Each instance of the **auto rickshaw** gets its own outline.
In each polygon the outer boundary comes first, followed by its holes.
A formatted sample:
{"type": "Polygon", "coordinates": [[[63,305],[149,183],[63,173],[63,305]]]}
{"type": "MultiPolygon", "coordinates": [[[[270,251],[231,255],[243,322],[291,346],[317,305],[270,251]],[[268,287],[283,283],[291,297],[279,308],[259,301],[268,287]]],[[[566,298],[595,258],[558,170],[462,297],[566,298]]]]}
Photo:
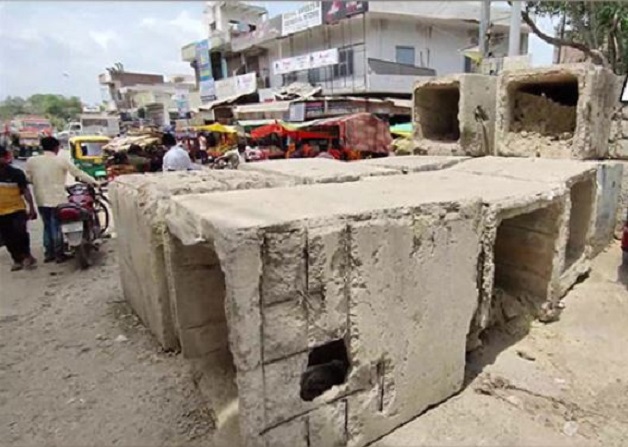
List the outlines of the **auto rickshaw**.
{"type": "Polygon", "coordinates": [[[107,175],[105,161],[105,155],[103,151],[103,146],[110,142],[110,138],[103,136],[94,135],[90,136],[80,136],[74,137],[69,139],[70,158],[77,167],[96,179],[106,179],[107,175]]]}

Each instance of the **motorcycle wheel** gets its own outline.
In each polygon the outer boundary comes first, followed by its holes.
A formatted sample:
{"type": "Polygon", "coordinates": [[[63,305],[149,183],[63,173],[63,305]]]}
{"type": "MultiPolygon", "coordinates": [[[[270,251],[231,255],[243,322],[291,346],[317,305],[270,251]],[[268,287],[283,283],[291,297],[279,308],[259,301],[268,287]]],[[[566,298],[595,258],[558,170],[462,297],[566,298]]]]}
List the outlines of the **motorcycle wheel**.
{"type": "Polygon", "coordinates": [[[90,256],[91,254],[91,246],[86,243],[81,243],[76,249],[75,255],[80,269],[84,270],[91,266],[91,262],[90,256]]]}

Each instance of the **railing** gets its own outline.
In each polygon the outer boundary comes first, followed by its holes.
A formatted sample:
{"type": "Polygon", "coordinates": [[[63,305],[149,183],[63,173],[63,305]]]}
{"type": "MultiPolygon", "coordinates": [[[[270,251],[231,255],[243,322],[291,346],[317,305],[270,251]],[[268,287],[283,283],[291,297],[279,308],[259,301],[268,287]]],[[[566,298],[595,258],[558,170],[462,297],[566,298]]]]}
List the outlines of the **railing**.
{"type": "Polygon", "coordinates": [[[418,76],[435,76],[437,72],[433,69],[425,67],[421,67],[378,59],[370,58],[368,60],[369,71],[375,74],[386,75],[395,75],[418,76]]]}

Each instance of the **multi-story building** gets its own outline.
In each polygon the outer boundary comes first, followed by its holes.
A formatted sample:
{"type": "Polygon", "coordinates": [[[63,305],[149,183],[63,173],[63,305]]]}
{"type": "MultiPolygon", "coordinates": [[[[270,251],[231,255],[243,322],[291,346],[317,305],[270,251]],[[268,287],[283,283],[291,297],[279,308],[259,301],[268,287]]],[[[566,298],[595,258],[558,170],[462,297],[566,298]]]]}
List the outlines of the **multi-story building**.
{"type": "MultiPolygon", "coordinates": [[[[464,55],[465,50],[478,45],[480,2],[392,2],[388,1],[352,2],[331,1],[327,2],[308,2],[298,10],[269,19],[263,9],[234,2],[208,2],[205,18],[209,30],[208,43],[216,98],[221,101],[220,84],[228,82],[238,86],[236,76],[255,73],[257,87],[277,89],[298,81],[321,86],[324,94],[378,95],[409,97],[415,80],[419,77],[474,71],[473,62],[464,55]],[[225,17],[229,18],[229,28],[225,28],[225,17]]],[[[493,57],[505,56],[508,50],[509,8],[493,7],[491,13],[490,51],[493,57]]],[[[192,43],[182,49],[182,57],[194,67],[198,76],[198,53],[196,44],[192,43]]],[[[527,28],[522,27],[521,54],[527,53],[527,28]]]]}
{"type": "Polygon", "coordinates": [[[124,71],[122,67],[108,69],[107,72],[99,75],[99,82],[104,88],[106,92],[107,105],[108,111],[123,111],[133,108],[129,97],[124,95],[122,91],[123,88],[136,85],[159,85],[164,83],[164,75],[130,72],[124,71]]]}

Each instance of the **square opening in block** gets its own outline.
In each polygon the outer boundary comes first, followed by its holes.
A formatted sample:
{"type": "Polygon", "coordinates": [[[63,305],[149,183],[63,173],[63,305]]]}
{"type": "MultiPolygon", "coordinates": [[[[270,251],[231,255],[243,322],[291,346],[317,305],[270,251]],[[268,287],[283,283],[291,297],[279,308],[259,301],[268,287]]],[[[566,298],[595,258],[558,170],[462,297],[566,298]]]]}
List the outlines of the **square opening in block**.
{"type": "Polygon", "coordinates": [[[545,136],[551,136],[564,139],[572,137],[576,129],[577,117],[577,107],[579,96],[578,78],[572,75],[565,74],[558,76],[550,76],[522,82],[513,82],[508,89],[508,101],[510,106],[509,115],[509,131],[519,133],[524,131],[539,134],[545,136]]]}
{"type": "Polygon", "coordinates": [[[336,385],[339,385],[345,382],[350,365],[346,347],[344,340],[338,339],[314,348],[309,352],[307,369],[302,375],[301,379],[300,398],[306,401],[311,401],[336,385]]]}
{"type": "Polygon", "coordinates": [[[502,297],[496,303],[507,320],[515,317],[527,310],[528,305],[540,304],[548,299],[549,285],[552,276],[555,245],[559,231],[560,206],[556,204],[502,220],[498,228],[494,249],[495,277],[494,275],[493,295],[502,297]]]}
{"type": "Polygon", "coordinates": [[[593,209],[593,203],[595,195],[595,186],[593,180],[589,179],[575,183],[572,187],[570,193],[571,205],[568,230],[569,234],[566,248],[564,270],[566,270],[582,257],[586,248],[588,231],[590,227],[593,209]]]}
{"type": "Polygon", "coordinates": [[[460,125],[458,120],[460,97],[460,88],[458,83],[448,84],[449,85],[428,86],[420,88],[415,91],[415,111],[418,115],[417,123],[420,128],[420,135],[425,139],[447,142],[457,142],[460,137],[460,125]]]}

